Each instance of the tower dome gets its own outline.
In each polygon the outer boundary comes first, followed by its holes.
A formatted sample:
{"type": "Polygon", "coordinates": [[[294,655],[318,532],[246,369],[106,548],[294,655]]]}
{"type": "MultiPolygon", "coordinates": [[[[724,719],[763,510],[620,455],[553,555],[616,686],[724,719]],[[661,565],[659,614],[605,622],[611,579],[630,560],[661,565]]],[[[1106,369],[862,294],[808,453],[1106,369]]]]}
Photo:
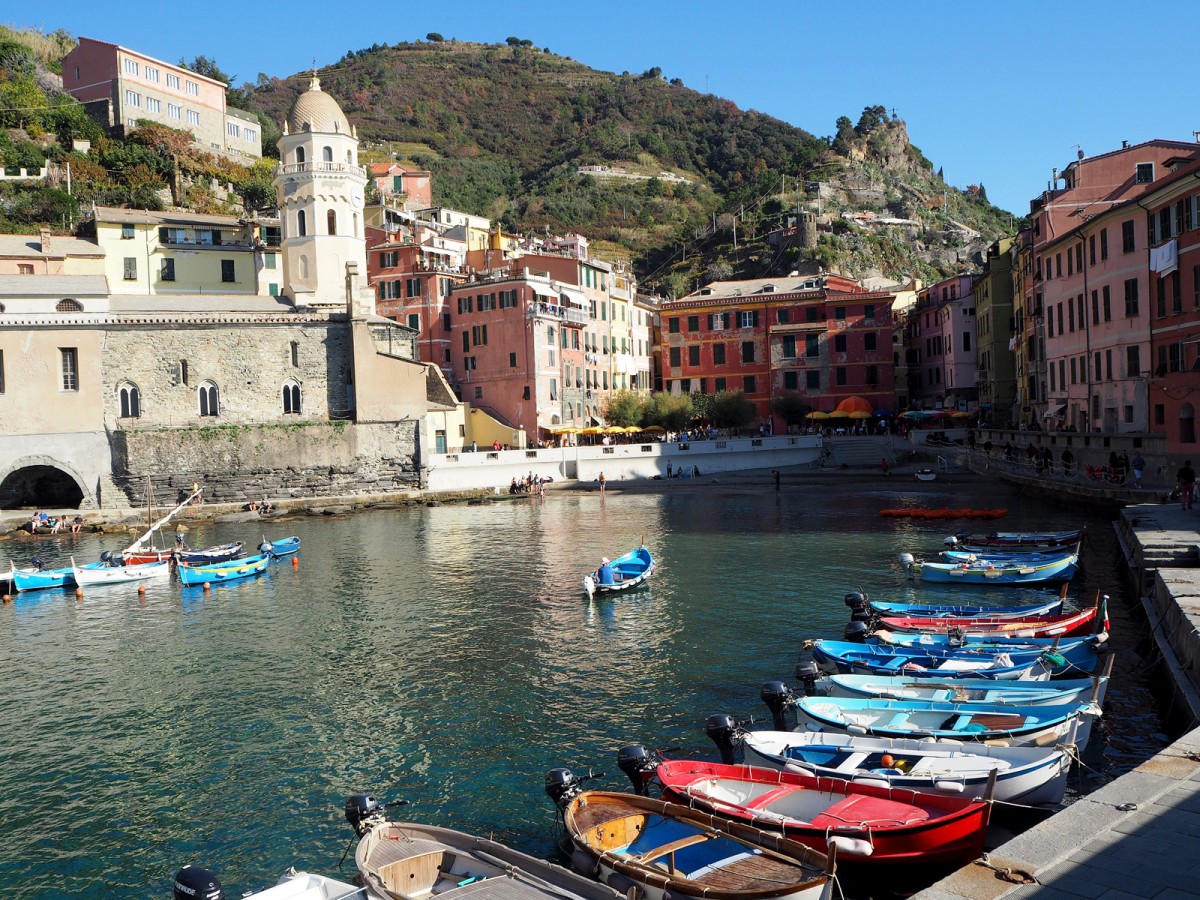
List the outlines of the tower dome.
{"type": "Polygon", "coordinates": [[[330,95],[321,90],[319,78],[313,75],[311,79],[309,88],[296,99],[285,121],[286,133],[297,134],[306,131],[328,133],[352,134],[352,130],[349,122],[336,100],[330,95]]]}

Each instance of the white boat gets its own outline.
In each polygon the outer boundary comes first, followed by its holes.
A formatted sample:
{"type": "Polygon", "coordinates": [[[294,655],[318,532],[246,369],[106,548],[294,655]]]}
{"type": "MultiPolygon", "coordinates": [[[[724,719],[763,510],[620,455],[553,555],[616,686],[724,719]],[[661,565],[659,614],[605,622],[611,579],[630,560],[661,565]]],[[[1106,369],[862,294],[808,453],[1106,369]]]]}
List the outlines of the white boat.
{"type": "Polygon", "coordinates": [[[164,578],[169,576],[171,569],[170,560],[120,566],[109,565],[100,568],[78,567],[72,558],[72,569],[76,583],[79,587],[136,582],[156,578],[164,578]]]}
{"type": "Polygon", "coordinates": [[[935,480],[938,474],[933,469],[927,468],[922,468],[915,473],[915,477],[920,481],[927,482],[931,482],[935,480]]]}
{"type": "Polygon", "coordinates": [[[488,839],[440,827],[415,823],[387,821],[382,803],[362,793],[346,800],[345,816],[360,837],[354,856],[359,876],[373,900],[459,900],[607,900],[623,900],[623,896],[604,885],[562,867],[512,849],[488,839]]]}
{"type": "Polygon", "coordinates": [[[757,731],[742,735],[745,763],[751,765],[953,796],[964,795],[977,798],[984,797],[990,775],[995,771],[995,800],[1032,805],[1057,804],[1063,799],[1072,757],[1064,748],[1014,747],[929,739],[886,739],[837,733],[757,731]]]}
{"type": "MultiPolygon", "coordinates": [[[[260,900],[374,900],[366,888],[325,876],[289,869],[272,887],[242,895],[260,900]]],[[[174,900],[226,900],[226,895],[218,878],[209,870],[196,866],[186,866],[176,874],[173,893],[174,900]]]]}

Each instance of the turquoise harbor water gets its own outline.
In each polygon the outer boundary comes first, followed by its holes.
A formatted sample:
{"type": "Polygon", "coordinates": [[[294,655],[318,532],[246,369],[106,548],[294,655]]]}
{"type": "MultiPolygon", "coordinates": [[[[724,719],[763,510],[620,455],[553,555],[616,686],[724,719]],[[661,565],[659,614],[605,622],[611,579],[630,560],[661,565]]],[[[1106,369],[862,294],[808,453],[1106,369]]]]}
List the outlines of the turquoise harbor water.
{"type": "MultiPolygon", "coordinates": [[[[268,577],[204,591],[152,584],[143,599],[129,587],[93,588],[80,603],[69,592],[41,592],[0,607],[0,722],[0,892],[15,896],[168,897],[173,873],[184,863],[205,864],[219,873],[231,898],[268,885],[290,865],[332,875],[351,835],[340,810],[346,794],[363,790],[412,801],[404,816],[489,835],[545,857],[554,851],[553,812],[541,789],[545,771],[556,766],[607,771],[599,786],[625,789],[614,755],[624,743],[678,747],[713,758],[703,721],[717,711],[771,721],[758,695],[762,681],[791,678],[803,638],[840,635],[849,615],[841,597],[850,588],[898,599],[970,596],[960,589],[913,586],[895,563],[898,552],[939,550],[947,523],[881,519],[877,511],[915,498],[932,506],[1009,506],[1003,528],[1091,526],[1084,573],[1074,589],[1090,599],[1097,588],[1113,594],[1114,639],[1120,649],[1105,717],[1086,755],[1080,791],[1126,771],[1167,740],[1113,563],[1117,554],[1109,521],[990,487],[918,486],[897,478],[883,491],[845,481],[827,487],[699,484],[658,494],[555,492],[545,500],[371,511],[336,520],[305,517],[271,523],[270,538],[298,534],[303,540],[299,568],[277,563],[268,577]],[[660,565],[648,588],[614,601],[583,600],[578,581],[600,558],[635,546],[644,536],[660,565]]],[[[70,537],[0,545],[0,557],[92,560],[118,538],[70,537]]],[[[262,529],[255,524],[199,526],[189,537],[194,546],[236,539],[257,545],[262,529]]]]}

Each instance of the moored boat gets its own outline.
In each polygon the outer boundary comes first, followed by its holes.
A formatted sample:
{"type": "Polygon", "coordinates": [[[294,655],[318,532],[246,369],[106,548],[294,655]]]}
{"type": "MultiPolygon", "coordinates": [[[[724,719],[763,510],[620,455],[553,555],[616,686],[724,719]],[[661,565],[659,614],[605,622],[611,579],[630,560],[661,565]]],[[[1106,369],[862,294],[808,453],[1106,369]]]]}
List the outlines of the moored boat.
{"type": "Polygon", "coordinates": [[[468,897],[472,900],[623,900],[622,895],[599,883],[567,869],[520,852],[492,840],[441,827],[408,822],[388,822],[382,804],[370,795],[358,794],[347,799],[344,813],[360,839],[355,851],[356,869],[372,900],[461,900],[468,897]]]}
{"type": "Polygon", "coordinates": [[[556,769],[546,775],[546,789],[561,813],[564,827],[574,846],[571,865],[621,891],[637,889],[638,896],[650,900],[687,897],[714,900],[815,900],[826,895],[833,880],[827,855],[780,834],[661,800],[639,795],[580,790],[569,770],[556,769]]]}
{"type": "Polygon", "coordinates": [[[598,569],[585,575],[582,581],[584,591],[590,598],[597,594],[607,594],[632,590],[645,582],[655,572],[655,563],[651,554],[644,545],[611,561],[604,557],[598,569]]]}
{"type": "MultiPolygon", "coordinates": [[[[33,559],[34,567],[18,568],[10,561],[10,571],[9,580],[11,587],[19,593],[31,591],[59,588],[67,588],[76,586],[74,565],[55,569],[47,569],[36,555],[33,559]]],[[[78,568],[86,570],[99,569],[107,566],[107,562],[100,561],[86,564],[78,568]]]]}
{"type": "Polygon", "coordinates": [[[747,764],[819,775],[948,796],[984,797],[991,774],[995,772],[995,800],[1032,805],[1056,804],[1062,802],[1072,757],[1062,748],[1017,747],[910,738],[888,739],[830,732],[755,731],[738,734],[747,764]]]}
{"type": "MultiPolygon", "coordinates": [[[[989,658],[1017,665],[1038,659],[1055,676],[1094,673],[1100,655],[1109,653],[1107,633],[1068,638],[1029,638],[967,633],[958,634],[938,633],[896,633],[880,630],[869,635],[866,646],[874,648],[883,656],[915,657],[923,655],[966,659],[989,658]]],[[[903,674],[903,672],[890,671],[885,674],[903,674]]]]}
{"type": "Polygon", "coordinates": [[[182,563],[177,567],[181,584],[188,585],[209,584],[231,582],[261,574],[266,571],[271,557],[264,555],[257,555],[240,559],[205,565],[193,565],[182,563]]]}
{"type": "Polygon", "coordinates": [[[179,563],[193,566],[202,565],[209,565],[234,560],[238,558],[242,552],[244,544],[241,540],[194,550],[183,548],[176,551],[176,557],[179,563]]]}
{"type": "Polygon", "coordinates": [[[909,572],[928,582],[969,584],[978,585],[1043,584],[1070,580],[1074,575],[1079,556],[1073,552],[1058,556],[1049,556],[1043,560],[1003,561],[1005,560],[950,563],[916,562],[910,554],[901,554],[901,562],[909,572]]]}
{"type": "Polygon", "coordinates": [[[1003,649],[950,648],[945,646],[886,646],[822,640],[815,640],[810,647],[812,659],[822,671],[852,673],[861,672],[892,675],[902,674],[926,677],[965,677],[1004,680],[1047,680],[1055,667],[1053,663],[1044,659],[1045,650],[1009,652],[1003,649]]]}
{"type": "Polygon", "coordinates": [[[301,539],[295,536],[285,538],[273,541],[266,541],[264,536],[264,542],[259,548],[260,553],[277,557],[281,557],[297,553],[300,547],[301,539]],[[269,547],[269,549],[264,549],[264,547],[269,547]]]}
{"type": "Polygon", "coordinates": [[[1022,681],[985,681],[978,679],[920,678],[866,674],[839,674],[827,676],[816,683],[818,691],[826,696],[935,701],[966,704],[1039,706],[1070,702],[1103,704],[1109,680],[1107,676],[1034,682],[1022,681]]]}
{"type": "Polygon", "coordinates": [[[656,774],[664,789],[664,798],[760,827],[783,831],[787,836],[823,852],[831,836],[861,842],[864,853],[842,858],[841,863],[938,865],[963,862],[976,858],[982,850],[992,804],[984,800],[937,795],[769,768],[685,760],[665,760],[659,764],[656,774]]]}
{"type": "Polygon", "coordinates": [[[1013,618],[1038,615],[1053,615],[1061,611],[1063,603],[1061,597],[1040,602],[1009,606],[915,604],[867,600],[867,608],[881,616],[928,617],[944,618],[949,617],[972,618],[981,617],[1004,618],[1013,618]]]}
{"type": "Polygon", "coordinates": [[[985,617],[981,616],[959,617],[946,616],[936,617],[916,617],[884,616],[879,620],[878,628],[897,633],[943,634],[953,632],[985,636],[1033,638],[1071,637],[1088,634],[1096,627],[1106,631],[1109,624],[1106,611],[1103,617],[1099,617],[1101,608],[1106,609],[1106,601],[1099,605],[1067,614],[1018,617],[985,617]]]}
{"type": "Polygon", "coordinates": [[[957,704],[936,701],[833,697],[801,697],[795,703],[798,726],[812,730],[833,731],[889,738],[916,737],[947,738],[965,741],[1005,741],[1014,746],[1053,746],[1060,743],[1075,744],[1080,750],[1087,746],[1093,720],[1101,715],[1097,704],[1073,702],[1039,706],[957,704]]]}
{"type": "MultiPolygon", "coordinates": [[[[274,886],[242,895],[257,900],[373,900],[366,888],[325,876],[289,869],[274,886]]],[[[175,876],[173,894],[174,900],[225,900],[226,896],[223,886],[215,874],[208,869],[197,866],[185,866],[175,876]]]]}
{"type": "Polygon", "coordinates": [[[994,532],[985,534],[961,532],[945,539],[947,546],[963,550],[1012,549],[1055,549],[1072,547],[1080,542],[1085,534],[1083,529],[1043,532],[994,532]]]}
{"type": "Polygon", "coordinates": [[[110,584],[128,583],[169,576],[171,568],[169,560],[129,565],[106,565],[98,567],[76,566],[72,558],[72,566],[75,583],[81,587],[110,584]]]}

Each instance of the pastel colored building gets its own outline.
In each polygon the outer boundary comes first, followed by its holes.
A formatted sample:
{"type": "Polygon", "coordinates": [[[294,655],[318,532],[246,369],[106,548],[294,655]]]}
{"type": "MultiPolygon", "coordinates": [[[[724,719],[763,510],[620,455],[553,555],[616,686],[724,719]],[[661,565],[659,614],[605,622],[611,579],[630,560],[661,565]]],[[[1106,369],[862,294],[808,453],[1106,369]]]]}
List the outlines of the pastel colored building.
{"type": "Polygon", "coordinates": [[[1166,173],[1168,160],[1194,153],[1198,148],[1195,143],[1155,140],[1072,162],[1061,174],[1055,172],[1054,187],[1031,203],[1033,277],[1026,296],[1026,316],[1035,320],[1031,328],[1045,339],[1045,400],[1032,403],[1032,414],[1048,427],[1087,431],[1145,433],[1150,428],[1149,378],[1151,371],[1147,218],[1136,201],[1151,190],[1166,173]]]}
{"type": "Polygon", "coordinates": [[[78,43],[63,59],[63,90],[85,105],[91,114],[120,135],[137,126],[139,120],[147,120],[190,132],[204,149],[233,157],[261,157],[261,127],[256,115],[227,106],[226,84],[177,65],[170,64],[116,44],[81,36],[78,43]]]}
{"type": "Polygon", "coordinates": [[[418,210],[432,207],[432,175],[429,171],[417,169],[400,163],[372,163],[368,168],[368,173],[380,196],[406,210],[418,210]]]}
{"type": "Polygon", "coordinates": [[[70,236],[53,235],[50,229],[41,229],[38,235],[0,235],[0,275],[105,275],[105,254],[95,243],[70,236]]]}
{"type": "Polygon", "coordinates": [[[1011,424],[1016,393],[1015,358],[1015,328],[1012,269],[1013,263],[1013,239],[1003,238],[989,246],[986,252],[984,272],[974,281],[978,396],[981,419],[995,426],[1011,424]]]}
{"type": "Polygon", "coordinates": [[[909,316],[910,326],[906,334],[911,352],[908,357],[909,403],[919,408],[975,409],[978,400],[975,340],[975,296],[973,291],[974,275],[958,275],[922,289],[909,316]]]}
{"type": "Polygon", "coordinates": [[[1168,163],[1170,170],[1138,204],[1145,210],[1149,242],[1150,346],[1152,372],[1149,383],[1150,405],[1150,430],[1166,436],[1166,451],[1175,467],[1187,459],[1197,464],[1197,408],[1200,404],[1200,180],[1200,160],[1193,154],[1168,163]]]}
{"type": "Polygon", "coordinates": [[[865,291],[854,279],[826,274],[712,283],[689,295],[659,303],[656,389],[676,394],[740,391],[755,405],[758,420],[783,428],[772,409],[774,397],[796,392],[815,410],[830,411],[849,396],[865,397],[875,410],[890,412],[895,400],[891,339],[891,293],[865,291]]]}
{"type": "Polygon", "coordinates": [[[93,239],[104,258],[104,273],[112,290],[125,294],[190,294],[211,293],[277,295],[281,293],[282,271],[278,220],[245,220],[230,216],[210,215],[186,212],[160,212],[119,208],[95,207],[79,232],[93,239]]]}

